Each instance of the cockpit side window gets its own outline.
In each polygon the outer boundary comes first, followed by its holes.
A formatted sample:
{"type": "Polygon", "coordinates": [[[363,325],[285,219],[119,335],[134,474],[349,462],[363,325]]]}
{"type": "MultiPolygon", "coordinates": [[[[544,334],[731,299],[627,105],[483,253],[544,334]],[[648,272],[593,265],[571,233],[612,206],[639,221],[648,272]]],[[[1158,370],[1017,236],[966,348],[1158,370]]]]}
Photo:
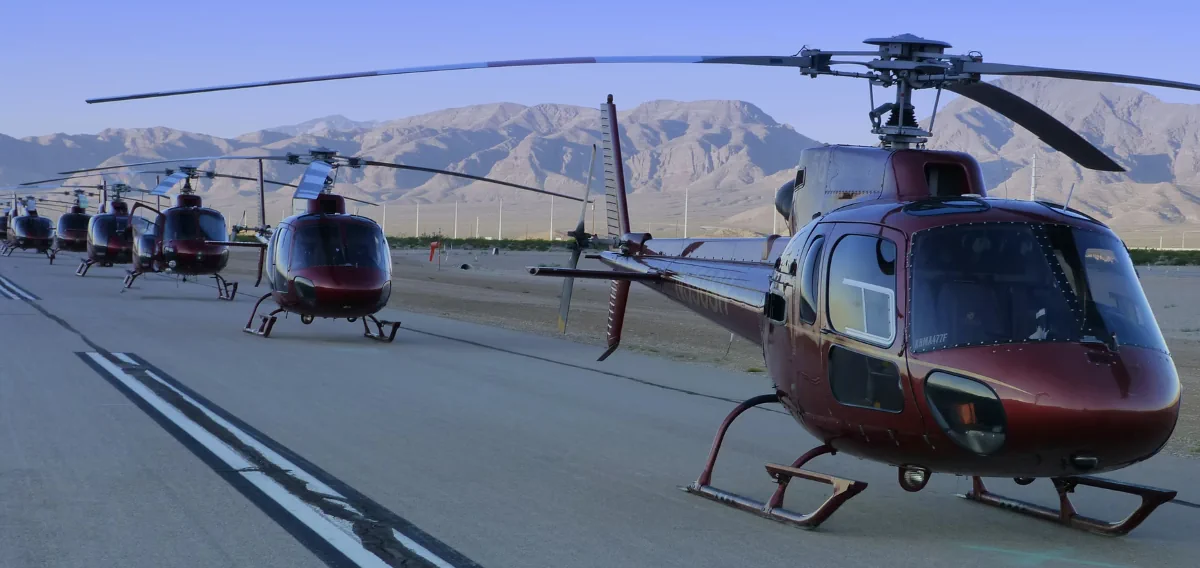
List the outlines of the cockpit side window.
{"type": "Polygon", "coordinates": [[[890,347],[896,336],[896,284],[897,250],[895,243],[882,237],[852,234],[841,238],[834,246],[829,267],[827,284],[828,314],[831,327],[839,333],[879,347],[890,347]]]}
{"type": "Polygon", "coordinates": [[[816,319],[816,312],[819,271],[824,242],[824,235],[817,235],[813,240],[803,260],[803,269],[800,276],[800,295],[799,316],[801,321],[808,324],[814,323],[816,319]]]}

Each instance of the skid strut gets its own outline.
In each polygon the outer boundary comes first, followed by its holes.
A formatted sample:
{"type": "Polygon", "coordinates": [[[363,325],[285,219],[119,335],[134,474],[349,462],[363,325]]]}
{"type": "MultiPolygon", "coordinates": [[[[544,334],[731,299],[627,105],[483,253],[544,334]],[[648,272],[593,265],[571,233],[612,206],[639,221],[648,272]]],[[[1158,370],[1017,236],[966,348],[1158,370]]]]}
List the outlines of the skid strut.
{"type": "Polygon", "coordinates": [[[261,296],[254,306],[252,313],[243,331],[249,333],[261,336],[265,338],[269,336],[272,329],[277,319],[276,314],[283,312],[283,308],[279,308],[264,316],[259,316],[261,321],[257,329],[253,327],[254,319],[261,303],[272,295],[270,292],[261,296]]]}
{"type": "Polygon", "coordinates": [[[1061,505],[1058,510],[994,494],[988,491],[980,477],[972,477],[972,490],[960,497],[1062,524],[1070,527],[1104,535],[1115,536],[1125,535],[1141,524],[1156,508],[1176,497],[1177,491],[1161,489],[1090,476],[1051,477],[1061,505]],[[1068,496],[1078,486],[1087,486],[1140,496],[1143,503],[1130,515],[1119,522],[1108,522],[1080,515],[1076,511],[1068,496]]]}
{"type": "Polygon", "coordinates": [[[84,277],[88,271],[93,264],[95,264],[95,261],[89,258],[85,258],[87,259],[82,259],[80,264],[76,272],[77,276],[84,277]]]}
{"type": "Polygon", "coordinates": [[[132,270],[127,272],[127,274],[124,280],[124,288],[128,289],[132,286],[137,277],[144,273],[138,270],[132,270]]]}
{"type": "Polygon", "coordinates": [[[741,403],[725,418],[716,435],[704,469],[698,479],[683,490],[739,509],[803,528],[816,528],[848,500],[868,487],[866,483],[800,469],[805,463],[820,455],[837,453],[835,449],[825,444],[811,450],[795,460],[791,466],[766,464],[767,473],[779,485],[771,498],[765,503],[718,489],[710,484],[714,467],[725,433],[734,420],[745,411],[756,406],[779,401],[777,394],[756,396],[741,403]],[[813,512],[808,514],[798,514],[783,508],[784,495],[792,478],[798,478],[833,485],[833,494],[813,512]]]}
{"type": "Polygon", "coordinates": [[[238,286],[238,282],[229,282],[219,274],[215,274],[211,277],[217,280],[217,284],[218,298],[224,300],[230,301],[235,300],[238,286]]]}
{"type": "Polygon", "coordinates": [[[384,342],[390,343],[394,340],[401,322],[392,322],[378,319],[372,315],[367,315],[362,318],[362,322],[364,327],[364,336],[373,339],[384,342]],[[368,320],[376,327],[375,333],[369,328],[368,320]],[[384,326],[391,326],[390,332],[385,333],[384,326]]]}
{"type": "Polygon", "coordinates": [[[56,251],[52,249],[46,251],[46,253],[50,263],[52,266],[56,257],[56,251]]]}

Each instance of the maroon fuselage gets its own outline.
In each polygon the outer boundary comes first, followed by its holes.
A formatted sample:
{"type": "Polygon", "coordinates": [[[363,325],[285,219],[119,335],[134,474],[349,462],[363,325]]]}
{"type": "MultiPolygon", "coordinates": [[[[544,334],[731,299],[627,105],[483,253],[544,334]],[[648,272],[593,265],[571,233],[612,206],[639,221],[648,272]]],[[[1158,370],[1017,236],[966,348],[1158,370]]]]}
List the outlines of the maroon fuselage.
{"type": "Polygon", "coordinates": [[[132,259],[132,238],[128,230],[130,219],[128,214],[102,213],[90,217],[86,246],[88,258],[94,262],[106,266],[131,263],[132,259]]]}
{"type": "Polygon", "coordinates": [[[60,251],[79,252],[87,252],[88,226],[90,222],[91,216],[83,213],[75,212],[68,212],[60,216],[57,224],[55,248],[60,251]]]}
{"type": "Polygon", "coordinates": [[[190,276],[218,274],[227,266],[229,258],[228,246],[205,241],[222,241],[225,237],[226,227],[224,217],[216,210],[199,206],[199,200],[191,195],[181,195],[177,205],[158,214],[153,224],[139,231],[134,240],[134,258],[135,269],[140,272],[163,272],[190,276]]]}
{"type": "Polygon", "coordinates": [[[308,316],[327,318],[358,318],[376,313],[387,304],[391,291],[391,266],[390,253],[380,228],[370,219],[353,215],[313,213],[291,217],[283,221],[273,235],[266,253],[266,269],[275,302],[286,311],[308,316]]]}
{"type": "Polygon", "coordinates": [[[7,232],[7,242],[10,247],[23,250],[34,250],[40,253],[44,253],[53,247],[52,225],[49,219],[35,215],[24,215],[10,219],[10,225],[7,232]]]}
{"type": "MultiPolygon", "coordinates": [[[[793,237],[700,240],[648,238],[646,234],[625,235],[626,251],[601,253],[601,261],[621,271],[661,273],[663,279],[644,281],[648,286],[762,347],[769,373],[784,406],[815,437],[848,454],[899,466],[915,466],[952,474],[1012,477],[1047,477],[1111,471],[1154,456],[1170,438],[1178,418],[1181,390],[1175,367],[1121,241],[1104,225],[1077,212],[1037,202],[985,198],[977,165],[968,155],[946,152],[900,151],[888,156],[882,191],[874,184],[875,198],[859,196],[818,216],[791,214],[793,237]],[[962,199],[936,194],[917,173],[935,161],[964,167],[962,199]]],[[[804,191],[847,194],[843,189],[820,187],[796,188],[796,201],[804,191]]]]}

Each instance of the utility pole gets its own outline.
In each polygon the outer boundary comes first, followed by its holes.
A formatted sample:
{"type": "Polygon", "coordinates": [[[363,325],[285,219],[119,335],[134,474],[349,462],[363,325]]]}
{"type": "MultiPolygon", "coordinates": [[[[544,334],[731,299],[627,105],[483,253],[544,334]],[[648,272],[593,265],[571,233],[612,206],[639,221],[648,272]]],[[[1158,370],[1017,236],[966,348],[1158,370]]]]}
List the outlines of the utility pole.
{"type": "Polygon", "coordinates": [[[386,201],[383,205],[382,220],[382,230],[386,238],[387,235],[387,227],[386,223],[387,211],[387,205],[386,201]]]}
{"type": "Polygon", "coordinates": [[[499,199],[499,208],[498,229],[498,233],[497,240],[502,240],[502,223],[503,203],[502,196],[499,199]]]}
{"type": "Polygon", "coordinates": [[[477,240],[479,237],[479,223],[480,219],[477,215],[476,219],[475,230],[474,235],[477,240]]]}
{"type": "Polygon", "coordinates": [[[554,196],[550,196],[550,227],[549,240],[554,241],[554,196]]]}
{"type": "Polygon", "coordinates": [[[415,236],[419,238],[420,237],[419,226],[419,201],[416,204],[416,221],[415,236]]]}
{"type": "Polygon", "coordinates": [[[778,214],[775,210],[773,206],[773,201],[774,193],[769,194],[768,203],[768,209],[770,214],[772,218],[772,230],[771,234],[773,235],[777,234],[777,226],[778,214]]]}
{"type": "Polygon", "coordinates": [[[457,239],[458,215],[458,205],[459,201],[457,196],[456,196],[454,216],[454,221],[453,238],[457,239]]]}
{"type": "Polygon", "coordinates": [[[1030,192],[1030,201],[1035,201],[1036,183],[1036,155],[1034,153],[1032,163],[1031,181],[1030,192]]]}
{"type": "Polygon", "coordinates": [[[683,227],[683,238],[687,238],[688,234],[688,209],[689,191],[689,187],[685,185],[685,200],[684,204],[683,227]]]}

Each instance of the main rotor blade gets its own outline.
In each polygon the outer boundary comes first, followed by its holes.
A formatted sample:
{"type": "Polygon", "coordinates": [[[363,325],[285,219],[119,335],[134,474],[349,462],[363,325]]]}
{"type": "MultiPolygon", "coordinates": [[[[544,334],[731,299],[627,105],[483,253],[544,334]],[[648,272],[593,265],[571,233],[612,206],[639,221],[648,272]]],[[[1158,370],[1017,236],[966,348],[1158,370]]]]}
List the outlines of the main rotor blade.
{"type": "Polygon", "coordinates": [[[1060,69],[998,63],[969,61],[964,63],[962,68],[964,72],[978,74],[1016,76],[1032,76],[1091,81],[1134,84],[1200,91],[1200,84],[1196,84],[1160,79],[1120,74],[1064,69],[1060,69]]]}
{"type": "Polygon", "coordinates": [[[185,179],[189,178],[189,174],[182,172],[177,172],[161,180],[161,182],[149,193],[152,195],[159,196],[166,195],[176,184],[185,179]]]}
{"type": "Polygon", "coordinates": [[[150,161],[93,168],[83,169],[70,171],[58,172],[60,174],[71,174],[123,168],[129,168],[150,165],[185,162],[200,162],[217,160],[236,159],[256,159],[279,160],[286,160],[287,156],[210,156],[208,157],[197,157],[178,159],[150,161]]]}
{"type": "Polygon", "coordinates": [[[293,194],[293,199],[314,199],[321,194],[324,189],[326,180],[333,169],[333,167],[330,163],[319,160],[315,160],[309,164],[293,194]]]}
{"type": "Polygon", "coordinates": [[[994,85],[983,81],[969,84],[947,84],[946,89],[973,100],[1002,115],[1030,131],[1045,143],[1088,169],[1103,171],[1124,172],[1125,169],[1081,136],[1051,115],[1018,96],[994,85]]]}
{"type": "Polygon", "coordinates": [[[444,71],[506,67],[537,66],[573,64],[628,63],[702,63],[805,68],[811,66],[812,58],[805,56],[710,56],[679,55],[675,56],[614,56],[545,58],[465,63],[400,68],[303,77],[217,86],[184,89],[88,99],[88,104],[242,89],[303,83],[370,77],[444,71]]]}
{"type": "Polygon", "coordinates": [[[43,183],[61,181],[85,177],[100,176],[106,176],[125,175],[124,173],[116,172],[105,172],[103,173],[90,173],[85,175],[69,176],[60,178],[56,178],[31,182],[27,182],[21,185],[23,186],[32,185],[43,183]]]}
{"type": "Polygon", "coordinates": [[[371,161],[367,160],[362,163],[367,165],[387,167],[398,169],[408,170],[447,175],[502,185],[542,194],[555,196],[576,201],[585,201],[577,197],[522,185],[504,181],[452,171],[383,162],[371,161]]]}

